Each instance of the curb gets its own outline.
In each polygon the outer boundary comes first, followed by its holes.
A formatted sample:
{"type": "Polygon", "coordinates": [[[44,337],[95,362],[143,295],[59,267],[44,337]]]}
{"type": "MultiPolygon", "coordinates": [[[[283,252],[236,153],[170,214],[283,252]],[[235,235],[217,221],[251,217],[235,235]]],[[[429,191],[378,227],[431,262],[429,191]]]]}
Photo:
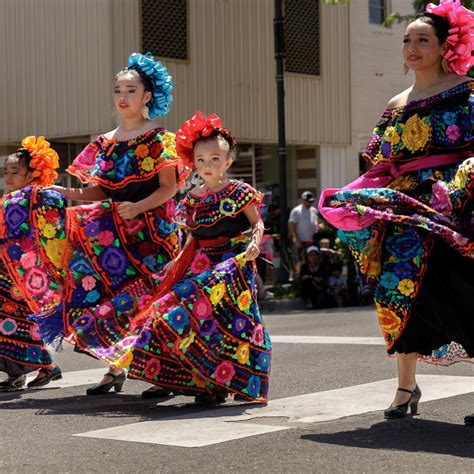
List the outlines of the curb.
{"type": "Polygon", "coordinates": [[[261,313],[284,313],[294,311],[303,311],[305,308],[305,304],[302,299],[298,298],[299,299],[276,299],[262,300],[258,302],[261,313]]]}

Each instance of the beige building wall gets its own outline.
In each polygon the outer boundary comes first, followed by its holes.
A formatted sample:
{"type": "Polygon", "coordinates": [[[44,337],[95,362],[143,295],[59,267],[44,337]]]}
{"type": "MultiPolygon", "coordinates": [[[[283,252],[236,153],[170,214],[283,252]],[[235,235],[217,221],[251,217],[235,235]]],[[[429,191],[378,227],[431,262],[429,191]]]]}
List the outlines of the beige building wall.
{"type": "MultiPolygon", "coordinates": [[[[0,73],[1,88],[0,100],[3,105],[1,115],[0,144],[16,142],[27,134],[43,134],[51,139],[89,136],[111,129],[114,124],[111,99],[114,74],[124,66],[130,53],[140,49],[140,0],[0,0],[0,58],[5,66],[0,73]]],[[[189,59],[185,61],[164,60],[175,80],[175,98],[169,117],[160,122],[172,130],[196,111],[217,112],[242,142],[277,143],[276,91],[273,34],[274,0],[191,0],[189,4],[188,36],[189,40],[189,59]]],[[[287,139],[289,144],[312,145],[323,143],[339,145],[351,143],[350,118],[347,112],[350,105],[349,62],[348,6],[321,5],[321,77],[286,74],[287,139]]]]}

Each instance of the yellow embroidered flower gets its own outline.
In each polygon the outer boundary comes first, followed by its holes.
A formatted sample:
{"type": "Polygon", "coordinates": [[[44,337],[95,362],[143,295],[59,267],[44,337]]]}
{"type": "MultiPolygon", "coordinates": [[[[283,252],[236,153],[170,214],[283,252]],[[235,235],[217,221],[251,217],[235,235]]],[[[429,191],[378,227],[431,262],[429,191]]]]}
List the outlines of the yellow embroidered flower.
{"type": "Polygon", "coordinates": [[[415,114],[409,118],[403,127],[402,137],[401,137],[406,148],[412,152],[422,149],[429,142],[431,134],[431,127],[428,120],[428,124],[425,120],[420,119],[417,114],[415,114]]]}
{"type": "Polygon", "coordinates": [[[193,342],[196,334],[192,329],[187,337],[182,339],[179,345],[179,349],[184,352],[186,352],[187,349],[193,342]]]}
{"type": "Polygon", "coordinates": [[[224,215],[233,215],[237,207],[236,202],[229,198],[224,198],[226,199],[221,200],[219,208],[221,213],[224,215]]]}
{"type": "Polygon", "coordinates": [[[46,254],[50,260],[56,268],[61,268],[62,262],[63,257],[66,245],[66,241],[57,239],[51,239],[46,242],[45,247],[46,254]]]}
{"type": "Polygon", "coordinates": [[[139,158],[144,158],[148,156],[149,152],[148,146],[141,144],[139,145],[138,145],[135,151],[135,156],[139,158]]]}
{"type": "Polygon", "coordinates": [[[245,253],[241,253],[235,257],[236,262],[238,263],[240,267],[242,267],[247,263],[247,259],[245,257],[245,253]]]}
{"type": "Polygon", "coordinates": [[[54,237],[56,233],[56,231],[53,225],[49,223],[46,223],[43,229],[43,234],[46,238],[50,239],[54,237]]]}
{"type": "Polygon", "coordinates": [[[133,359],[133,353],[129,350],[123,354],[118,361],[114,363],[114,367],[118,368],[119,369],[123,369],[129,367],[133,359]]]}
{"type": "Polygon", "coordinates": [[[41,231],[45,226],[46,224],[46,220],[44,216],[40,215],[39,217],[38,215],[37,222],[38,227],[41,231]]]}
{"type": "Polygon", "coordinates": [[[252,296],[249,290],[244,290],[239,296],[237,300],[238,306],[241,311],[247,311],[250,307],[252,300],[252,296]]]}
{"type": "Polygon", "coordinates": [[[162,136],[163,153],[170,157],[177,158],[176,148],[175,135],[174,133],[169,132],[165,132],[162,136]]]}
{"type": "Polygon", "coordinates": [[[148,172],[152,170],[154,170],[153,169],[155,165],[153,158],[149,157],[146,157],[141,164],[142,169],[148,172]]]}
{"type": "Polygon", "coordinates": [[[402,176],[396,179],[386,186],[391,189],[403,191],[414,189],[417,185],[418,184],[414,176],[406,175],[407,176],[402,176]]]}
{"type": "Polygon", "coordinates": [[[249,349],[249,345],[246,343],[242,343],[244,344],[240,344],[236,351],[237,359],[240,364],[246,364],[249,359],[250,352],[249,349]]]}
{"type": "Polygon", "coordinates": [[[400,292],[401,293],[406,296],[410,296],[414,291],[415,289],[415,285],[413,281],[409,279],[404,279],[399,282],[397,287],[400,292]]]}
{"type": "Polygon", "coordinates": [[[464,161],[458,169],[454,177],[450,183],[450,188],[452,183],[457,189],[464,189],[466,186],[470,177],[471,170],[474,165],[474,159],[469,159],[464,161]]]}
{"type": "Polygon", "coordinates": [[[393,145],[397,145],[400,141],[400,136],[395,126],[389,126],[385,131],[383,138],[386,142],[390,142],[393,145]]]}
{"type": "Polygon", "coordinates": [[[217,305],[224,295],[225,291],[225,284],[221,283],[214,286],[211,291],[210,299],[213,305],[217,305]]]}

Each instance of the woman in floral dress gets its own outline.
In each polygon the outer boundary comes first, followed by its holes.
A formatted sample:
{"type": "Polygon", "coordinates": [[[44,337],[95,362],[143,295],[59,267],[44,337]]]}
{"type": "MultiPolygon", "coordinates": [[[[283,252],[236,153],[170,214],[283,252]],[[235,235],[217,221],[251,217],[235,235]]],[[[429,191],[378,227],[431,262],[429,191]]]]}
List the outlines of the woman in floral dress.
{"type": "Polygon", "coordinates": [[[178,153],[185,164],[194,165],[203,182],[188,193],[178,206],[176,219],[188,229],[190,236],[181,254],[157,279],[157,289],[150,302],[150,307],[134,322],[140,326],[146,321],[138,336],[132,336],[105,359],[127,370],[130,377],[146,381],[163,388],[163,395],[172,391],[196,396],[196,402],[217,403],[224,402],[228,393],[249,401],[266,402],[271,358],[271,344],[256,302],[255,269],[254,259],[258,256],[263,227],[258,210],[263,196],[246,183],[227,178],[225,172],[236,157],[236,144],[229,131],[221,127],[221,120],[215,115],[206,117],[199,113],[182,125],[176,136],[178,153]],[[250,229],[250,235],[243,234],[250,229]]]}
{"type": "Polygon", "coordinates": [[[390,101],[369,142],[365,156],[374,166],[367,173],[341,190],[329,189],[322,193],[319,209],[329,222],[341,230],[340,235],[352,251],[363,274],[377,283],[375,297],[380,326],[390,354],[396,354],[399,386],[392,404],[385,412],[385,418],[399,418],[416,411],[421,392],[416,383],[416,360],[445,365],[474,357],[474,320],[471,300],[474,289],[474,232],[472,216],[473,208],[474,169],[473,148],[474,81],[463,76],[471,66],[473,14],[456,2],[442,0],[439,6],[429,5],[427,11],[409,24],[404,35],[403,56],[406,70],[413,69],[416,83],[390,101]]]}
{"type": "MultiPolygon", "coordinates": [[[[59,379],[62,375],[59,366],[53,363],[52,357],[41,339],[36,324],[27,319],[30,311],[23,297],[20,289],[14,282],[5,265],[0,261],[0,371],[7,374],[8,378],[0,382],[0,391],[13,391],[23,389],[26,383],[26,374],[38,370],[38,376],[27,384],[29,388],[44,386],[53,380],[59,379]]],[[[31,136],[23,139],[20,148],[14,153],[6,158],[4,168],[4,178],[6,190],[15,196],[15,192],[29,186],[42,187],[51,185],[57,176],[56,170],[59,166],[59,159],[57,154],[43,137],[35,137],[31,136]]],[[[26,269],[33,268],[37,262],[36,255],[27,253],[20,255],[26,269]]],[[[25,249],[32,243],[24,242],[25,249]]],[[[15,216],[9,216],[12,220],[15,216]]]]}
{"type": "MultiPolygon", "coordinates": [[[[126,311],[138,311],[154,284],[153,275],[179,252],[179,237],[176,224],[170,223],[174,212],[173,197],[178,187],[184,184],[185,171],[176,156],[174,136],[149,119],[167,113],[172,99],[172,83],[166,69],[150,55],[131,54],[127,68],[118,73],[115,79],[115,106],[120,119],[118,128],[99,137],[85,148],[67,171],[91,186],[84,188],[49,187],[47,201],[42,194],[32,196],[25,192],[20,201],[4,203],[5,216],[13,205],[31,209],[30,216],[24,212],[25,232],[35,233],[35,251],[42,262],[53,262],[48,268],[34,268],[34,274],[27,274],[19,259],[7,258],[8,265],[18,274],[28,276],[19,279],[33,312],[41,333],[46,343],[54,342],[57,338],[68,337],[78,349],[94,356],[123,338],[129,329],[130,321],[124,315],[126,311]],[[80,201],[99,201],[94,204],[72,207],[65,212],[64,198],[80,201]]],[[[100,384],[88,390],[89,395],[105,393],[111,389],[121,390],[126,375],[120,369],[111,368],[100,384]]],[[[7,244],[3,254],[10,256],[12,248],[24,253],[20,236],[12,233],[12,227],[7,225],[7,244]]]]}

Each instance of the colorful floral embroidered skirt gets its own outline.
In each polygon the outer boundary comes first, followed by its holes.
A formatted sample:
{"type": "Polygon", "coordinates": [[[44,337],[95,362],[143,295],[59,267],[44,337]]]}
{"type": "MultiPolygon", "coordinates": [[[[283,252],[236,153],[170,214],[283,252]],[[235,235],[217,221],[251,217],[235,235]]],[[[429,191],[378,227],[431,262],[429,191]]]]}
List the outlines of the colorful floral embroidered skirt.
{"type": "Polygon", "coordinates": [[[34,319],[38,323],[41,334],[45,342],[52,343],[56,338],[69,337],[83,350],[87,351],[89,347],[97,347],[98,342],[105,347],[122,339],[129,328],[128,318],[123,316],[127,310],[139,311],[140,297],[151,292],[154,285],[153,274],[158,271],[171,259],[175,257],[180,247],[179,235],[176,225],[169,223],[169,214],[173,211],[167,206],[162,206],[130,220],[122,220],[116,210],[117,204],[107,201],[66,209],[63,197],[56,192],[29,187],[4,198],[0,218],[5,224],[3,231],[1,251],[3,260],[10,270],[25,296],[34,319]]]}
{"type": "MultiPolygon", "coordinates": [[[[8,274],[4,265],[0,261],[0,371],[3,366],[7,372],[10,365],[7,361],[27,367],[17,367],[16,372],[25,373],[38,368],[46,369],[52,367],[52,359],[42,341],[36,324],[26,319],[30,311],[24,300],[21,293],[8,274]]],[[[20,375],[16,373],[11,375],[20,375]]]]}
{"type": "Polygon", "coordinates": [[[221,244],[203,247],[198,250],[182,279],[172,287],[172,291],[151,304],[142,316],[148,320],[138,334],[131,334],[112,349],[95,351],[95,355],[128,371],[129,377],[135,378],[190,394],[207,393],[217,390],[238,394],[249,400],[263,401],[267,399],[271,357],[271,343],[258,308],[255,295],[255,270],[253,262],[246,262],[241,253],[245,250],[246,238],[238,237],[221,244]]]}
{"type": "Polygon", "coordinates": [[[339,236],[349,247],[364,274],[376,284],[375,300],[381,329],[390,353],[399,352],[418,352],[422,361],[445,365],[474,357],[474,315],[472,311],[472,295],[474,291],[474,231],[472,217],[474,193],[474,159],[469,159],[459,165],[412,173],[396,180],[388,188],[345,190],[334,193],[325,205],[334,207],[347,206],[362,215],[377,219],[376,223],[359,231],[339,231],[339,236]]]}

